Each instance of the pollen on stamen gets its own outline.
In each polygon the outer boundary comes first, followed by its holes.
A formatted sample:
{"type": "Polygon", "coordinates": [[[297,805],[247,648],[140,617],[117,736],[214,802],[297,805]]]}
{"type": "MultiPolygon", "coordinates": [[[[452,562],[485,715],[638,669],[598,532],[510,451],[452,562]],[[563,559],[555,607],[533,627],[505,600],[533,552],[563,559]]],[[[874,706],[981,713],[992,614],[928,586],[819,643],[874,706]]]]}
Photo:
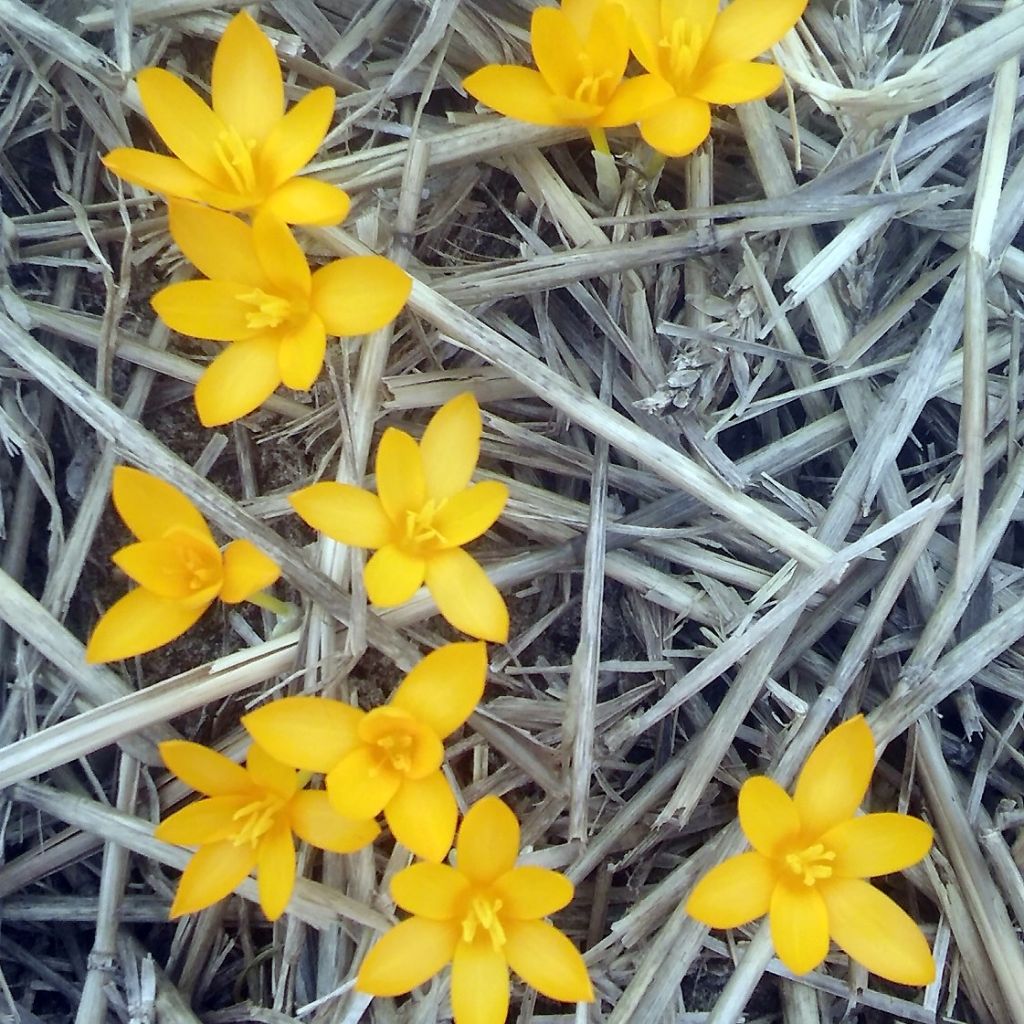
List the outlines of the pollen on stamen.
{"type": "Polygon", "coordinates": [[[292,312],[292,304],[285,298],[267,293],[257,288],[252,291],[238,295],[238,300],[254,307],[253,311],[245,313],[245,319],[247,327],[254,330],[276,327],[288,319],[292,312]]]}
{"type": "Polygon", "coordinates": [[[256,145],[255,140],[244,140],[235,129],[227,128],[219,134],[216,144],[217,157],[232,185],[239,193],[252,194],[256,189],[256,173],[252,155],[256,145]]]}

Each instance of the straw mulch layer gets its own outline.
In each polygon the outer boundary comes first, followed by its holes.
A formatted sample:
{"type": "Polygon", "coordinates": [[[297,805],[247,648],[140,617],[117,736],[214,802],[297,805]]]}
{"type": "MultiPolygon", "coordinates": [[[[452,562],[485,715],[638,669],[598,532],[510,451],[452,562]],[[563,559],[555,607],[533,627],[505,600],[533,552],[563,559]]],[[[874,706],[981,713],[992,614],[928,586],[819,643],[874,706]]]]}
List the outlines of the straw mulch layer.
{"type": "Polygon", "coordinates": [[[768,101],[717,111],[711,143],[650,179],[651,156],[629,129],[611,134],[622,186],[613,206],[599,200],[589,142],[581,132],[517,124],[475,111],[458,82],[483,63],[525,59],[530,0],[285,0],[259,5],[297,95],[326,82],[340,94],[335,126],[313,170],[354,196],[346,224],[302,234],[315,255],[381,251],[407,266],[418,283],[393,332],[330,347],[328,368],[311,396],[283,394],[234,427],[204,432],[195,419],[191,387],[214,348],[172,335],[154,319],[147,299],[179,266],[160,201],[117,187],[96,156],[131,139],[150,145],[131,73],[154,62],[206,81],[213,44],[238,5],[230,0],[0,0],[0,487],[2,491],[0,802],[0,1020],[428,1024],[449,1013],[446,976],[405,1000],[372,1000],[351,990],[355,965],[392,914],[385,881],[408,857],[383,845],[351,857],[306,853],[292,909],[273,927],[262,920],[251,883],[217,908],[168,924],[168,903],[187,852],[153,840],[152,823],[187,795],[160,765],[154,743],[180,735],[241,755],[240,713],[275,693],[324,690],[369,704],[424,652],[451,636],[425,598],[380,616],[367,608],[354,557],[312,537],[289,511],[284,494],[316,478],[361,477],[384,425],[418,431],[441,401],[472,388],[485,411],[483,475],[509,484],[511,504],[479,550],[513,609],[510,644],[493,648],[486,701],[449,753],[453,779],[466,803],[493,791],[515,807],[536,862],[568,872],[578,897],[557,920],[585,952],[600,1002],[577,1012],[514,988],[512,1020],[639,1023],[763,1021],[960,1021],[1005,1024],[1024,1020],[1022,731],[1024,606],[1020,389],[1024,175],[1018,120],[1024,6],[977,0],[818,0],[776,53],[791,89],[768,101]],[[735,822],[736,788],[753,771],[789,782],[826,728],[864,710],[883,749],[871,807],[912,811],[934,824],[937,844],[925,863],[883,884],[922,924],[934,947],[940,979],[922,991],[884,984],[833,950],[823,968],[795,982],[779,962],[744,955],[759,927],[711,933],[678,909],[699,873],[744,844],[735,822]],[[125,537],[108,507],[111,466],[124,461],[158,473],[189,494],[223,536],[248,536],[279,561],[304,617],[298,630],[269,641],[262,616],[216,613],[189,637],[120,669],[85,667],[81,640],[123,586],[108,558],[125,537]]]}

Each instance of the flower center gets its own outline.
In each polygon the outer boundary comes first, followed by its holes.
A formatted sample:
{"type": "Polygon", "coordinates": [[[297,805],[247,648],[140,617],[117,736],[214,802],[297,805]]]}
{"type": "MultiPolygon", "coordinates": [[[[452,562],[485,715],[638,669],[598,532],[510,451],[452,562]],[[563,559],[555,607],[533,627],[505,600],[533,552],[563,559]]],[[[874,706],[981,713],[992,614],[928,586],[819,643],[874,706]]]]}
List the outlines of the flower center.
{"type": "Polygon", "coordinates": [[[468,943],[473,942],[479,930],[483,930],[489,935],[493,949],[499,952],[505,944],[506,938],[499,916],[502,905],[502,900],[479,896],[473,896],[466,915],[461,922],[462,940],[468,943]]]}
{"type": "Polygon", "coordinates": [[[587,74],[581,80],[574,93],[573,98],[578,101],[598,106],[604,106],[612,79],[612,75],[607,72],[599,74],[587,74]]]}
{"type": "Polygon", "coordinates": [[[424,549],[435,550],[446,544],[446,538],[435,528],[434,521],[447,502],[447,498],[439,500],[430,499],[418,510],[407,510],[403,541],[407,548],[420,554],[424,549]]]}
{"type": "Polygon", "coordinates": [[[256,174],[253,156],[257,140],[242,138],[235,128],[226,127],[219,134],[215,145],[217,157],[228,179],[239,194],[250,195],[256,191],[256,174]]]}
{"type": "Polygon", "coordinates": [[[784,857],[785,865],[807,886],[813,886],[820,879],[830,878],[834,872],[830,862],[835,860],[836,854],[832,851],[826,850],[823,844],[817,843],[807,847],[801,851],[788,854],[784,857]]]}
{"type": "Polygon", "coordinates": [[[659,41],[658,46],[661,56],[660,64],[665,71],[665,76],[679,93],[683,92],[699,60],[705,41],[700,27],[680,18],[672,22],[667,34],[659,41]]]}
{"type": "Polygon", "coordinates": [[[219,549],[206,538],[201,537],[184,528],[167,531],[163,539],[173,544],[174,560],[166,569],[166,576],[159,586],[153,581],[149,588],[162,595],[183,598],[220,584],[223,577],[223,561],[219,549]]]}
{"type": "Polygon", "coordinates": [[[282,297],[270,294],[258,288],[249,292],[238,295],[238,300],[253,307],[252,311],[245,314],[246,326],[254,330],[277,327],[289,318],[293,312],[293,304],[288,300],[282,297]]]}
{"type": "Polygon", "coordinates": [[[386,706],[370,710],[360,723],[358,729],[359,738],[370,747],[373,753],[370,773],[373,777],[384,771],[396,772],[414,779],[421,778],[438,768],[443,758],[443,747],[440,741],[425,725],[401,708],[386,706]]]}
{"type": "Polygon", "coordinates": [[[241,846],[248,843],[255,848],[261,839],[273,826],[286,801],[281,796],[274,794],[267,794],[242,807],[232,815],[232,820],[239,823],[237,831],[231,838],[235,846],[241,846]]]}

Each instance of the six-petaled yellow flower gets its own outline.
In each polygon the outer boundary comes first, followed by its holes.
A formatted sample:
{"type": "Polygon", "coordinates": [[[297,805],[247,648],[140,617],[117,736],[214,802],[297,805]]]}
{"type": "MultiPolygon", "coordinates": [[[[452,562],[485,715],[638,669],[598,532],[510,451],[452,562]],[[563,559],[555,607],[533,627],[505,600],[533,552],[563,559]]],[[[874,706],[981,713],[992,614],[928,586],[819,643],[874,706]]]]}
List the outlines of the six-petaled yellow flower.
{"type": "Polygon", "coordinates": [[[366,712],[339,701],[320,697],[294,696],[273,702],[246,715],[242,722],[258,743],[283,762],[300,769],[326,773],[327,793],[335,809],[347,818],[372,818],[382,811],[395,838],[420,857],[439,862],[450,850],[457,819],[457,803],[441,767],[444,755],[443,740],[465,722],[483,695],[487,665],[484,643],[452,643],[429,654],[415,666],[385,705],[366,712]]]}
{"type": "Polygon", "coordinates": [[[537,70],[517,66],[489,65],[468,76],[462,85],[470,95],[504,115],[534,124],[591,126],[599,128],[620,126],[636,121],[655,104],[671,97],[671,88],[657,76],[650,74],[624,78],[630,54],[626,15],[617,0],[564,0],[560,8],[540,7],[533,11],[531,23],[531,46],[537,70]]]}
{"type": "Polygon", "coordinates": [[[152,298],[154,309],[171,328],[185,335],[231,343],[211,364],[197,383],[195,398],[200,420],[207,426],[223,424],[254,410],[281,384],[297,390],[309,390],[323,366],[327,335],[356,336],[378,329],[395,318],[409,295],[412,280],[402,269],[381,255],[343,257],[311,273],[305,256],[284,222],[267,211],[256,214],[251,227],[236,217],[194,203],[170,201],[170,233],[186,257],[207,279],[170,284],[152,298]]]}
{"type": "Polygon", "coordinates": [[[310,161],[326,135],[334,110],[335,92],[329,87],[316,88],[285,113],[285,96],[280,68],[272,45],[248,14],[241,12],[232,19],[217,46],[212,69],[212,107],[176,75],[159,68],[146,68],[136,77],[142,104],[157,134],[175,156],[171,157],[133,148],[117,148],[102,158],[106,167],[123,179],[163,195],[189,199],[229,211],[269,210],[287,223],[326,225],[338,224],[347,214],[351,202],[343,190],[322,181],[294,176],[310,161]]]}
{"type": "Polygon", "coordinates": [[[232,605],[251,598],[275,581],[281,573],[277,565],[246,539],[233,540],[221,552],[201,514],[183,494],[171,485],[139,470],[120,466],[113,471],[112,498],[119,515],[139,541],[118,550],[111,558],[138,586],[112,605],[97,623],[86,649],[86,660],[93,663],[123,659],[155,649],[178,637],[197,621],[216,598],[232,605]]]}
{"type": "Polygon", "coordinates": [[[505,484],[489,481],[469,484],[478,459],[482,424],[475,396],[465,393],[447,402],[432,418],[419,445],[408,433],[389,427],[382,436],[376,456],[377,495],[360,488],[336,482],[321,482],[292,494],[289,500],[300,516],[313,527],[347,545],[377,549],[365,567],[364,579],[370,602],[387,608],[406,602],[425,581],[445,620],[471,636],[502,643],[508,635],[508,613],[503,598],[478,564],[461,546],[483,534],[499,517],[509,495],[505,484]]]}
{"type": "Polygon", "coordinates": [[[583,959],[567,937],[543,918],[565,907],[573,897],[573,884],[561,874],[541,867],[516,866],[521,836],[515,815],[499,798],[488,795],[468,810],[459,831],[455,865],[417,863],[397,873],[390,884],[395,903],[414,916],[398,924],[377,942],[364,961],[357,976],[356,989],[377,996],[391,996],[406,993],[452,963],[451,996],[454,1024],[504,1024],[509,1006],[509,967],[546,997],[567,1002],[590,1002],[594,997],[583,959]]]}
{"type": "Polygon", "coordinates": [[[752,60],[779,40],[795,25],[805,9],[807,0],[734,0],[719,12],[719,0],[619,0],[629,13],[632,49],[643,68],[669,85],[675,95],[638,118],[642,137],[655,149],[667,156],[683,156],[695,150],[710,133],[710,104],[734,104],[766,97],[782,83],[782,72],[777,66],[752,60]]]}
{"type": "Polygon", "coordinates": [[[172,741],[159,744],[164,763],[183,781],[206,796],[171,815],[156,828],[155,837],[169,842],[200,847],[183,872],[171,911],[172,918],[210,906],[228,894],[256,867],[260,904],[268,919],[276,919],[284,910],[294,889],[296,866],[293,834],[320,849],[341,853],[353,852],[374,841],[379,831],[374,822],[345,819],[332,808],[325,793],[303,788],[309,777],[284,766],[255,744],[250,747],[245,768],[205,746],[185,741],[172,741]]]}
{"type": "Polygon", "coordinates": [[[867,722],[859,715],[829,733],[812,752],[799,777],[793,798],[766,776],[746,780],[739,795],[739,822],[754,851],[730,858],[711,871],[697,884],[686,905],[686,912],[711,927],[736,928],[768,912],[773,943],[782,962],[798,975],[815,969],[826,956],[830,937],[852,958],[883,978],[913,986],[932,982],[936,969],[926,940],[914,921],[893,901],[864,879],[899,871],[924,858],[932,843],[932,829],[923,821],[903,814],[877,813],[855,816],[867,790],[874,765],[874,742],[867,722]]]}

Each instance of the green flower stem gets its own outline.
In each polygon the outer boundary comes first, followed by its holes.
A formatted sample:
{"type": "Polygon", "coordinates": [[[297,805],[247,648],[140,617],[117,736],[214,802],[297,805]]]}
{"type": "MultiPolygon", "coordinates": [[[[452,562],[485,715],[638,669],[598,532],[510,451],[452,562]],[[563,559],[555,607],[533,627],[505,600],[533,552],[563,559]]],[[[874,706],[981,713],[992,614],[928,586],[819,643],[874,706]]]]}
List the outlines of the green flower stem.
{"type": "Polygon", "coordinates": [[[591,126],[589,132],[592,142],[594,151],[608,155],[612,155],[605,130],[601,127],[591,126]]]}
{"type": "Polygon", "coordinates": [[[296,608],[293,604],[276,598],[264,590],[251,595],[247,600],[271,612],[281,618],[287,618],[295,614],[296,608]]]}

